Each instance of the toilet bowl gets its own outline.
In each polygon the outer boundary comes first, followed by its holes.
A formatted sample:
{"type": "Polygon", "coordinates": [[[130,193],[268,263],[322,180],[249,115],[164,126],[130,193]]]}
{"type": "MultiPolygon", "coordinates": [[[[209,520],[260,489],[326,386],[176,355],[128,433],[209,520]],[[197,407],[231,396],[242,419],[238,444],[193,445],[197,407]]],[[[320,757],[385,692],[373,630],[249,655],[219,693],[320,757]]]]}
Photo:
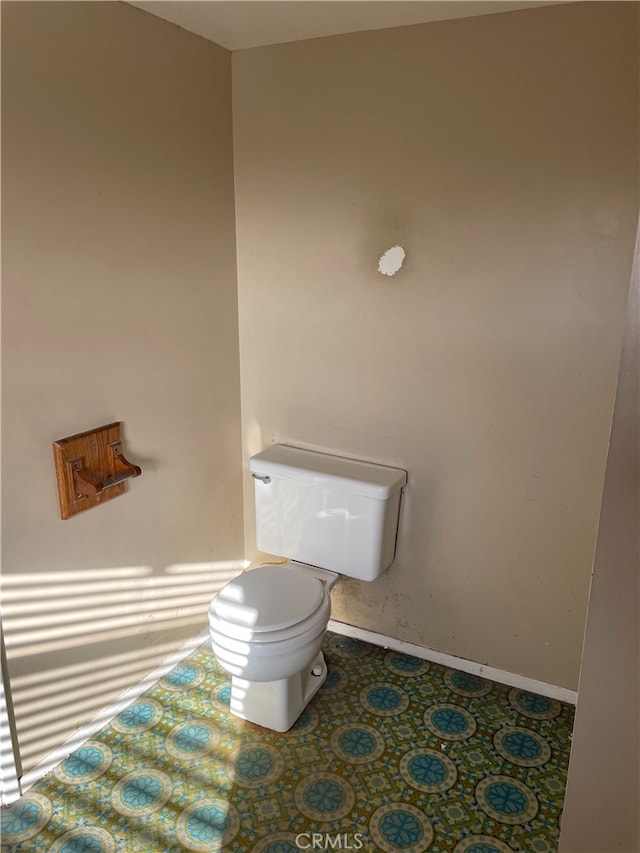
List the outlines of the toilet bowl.
{"type": "Polygon", "coordinates": [[[231,710],[235,715],[277,731],[287,731],[325,680],[327,671],[321,649],[331,610],[329,591],[338,578],[337,574],[290,562],[276,565],[269,564],[245,573],[227,584],[210,605],[209,620],[212,648],[220,664],[232,677],[231,710]]]}
{"type": "Polygon", "coordinates": [[[236,716],[279,732],[288,731],[320,688],[328,673],[321,647],[331,612],[330,591],[341,575],[372,582],[393,563],[395,552],[401,491],[406,482],[406,471],[276,444],[250,459],[250,469],[255,479],[257,547],[265,553],[282,555],[288,562],[264,565],[246,572],[226,584],[210,604],[209,621],[212,649],[222,667],[231,674],[230,712],[236,716]]]}

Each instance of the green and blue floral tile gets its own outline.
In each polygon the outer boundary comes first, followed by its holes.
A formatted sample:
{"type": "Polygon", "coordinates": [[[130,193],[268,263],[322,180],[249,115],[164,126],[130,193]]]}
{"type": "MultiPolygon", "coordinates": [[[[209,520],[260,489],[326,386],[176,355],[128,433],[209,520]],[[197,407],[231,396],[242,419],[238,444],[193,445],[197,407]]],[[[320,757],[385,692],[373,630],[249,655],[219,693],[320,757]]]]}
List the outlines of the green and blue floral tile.
{"type": "Polygon", "coordinates": [[[291,730],[280,735],[229,715],[230,682],[206,643],[37,784],[21,800],[2,810],[2,852],[167,853],[226,851],[233,853],[296,853],[300,850],[339,849],[411,853],[553,853],[557,848],[574,710],[563,703],[330,633],[323,644],[329,671],[325,684],[291,730]]]}

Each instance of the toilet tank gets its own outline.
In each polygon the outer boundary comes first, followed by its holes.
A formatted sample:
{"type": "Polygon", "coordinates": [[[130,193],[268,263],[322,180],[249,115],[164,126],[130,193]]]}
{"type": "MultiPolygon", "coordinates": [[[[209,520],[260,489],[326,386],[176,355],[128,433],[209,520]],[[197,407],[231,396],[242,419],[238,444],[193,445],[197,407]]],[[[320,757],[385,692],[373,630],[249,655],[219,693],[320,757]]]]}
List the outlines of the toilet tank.
{"type": "Polygon", "coordinates": [[[255,479],[257,546],[259,550],[366,581],[373,581],[390,566],[394,558],[399,516],[401,491],[408,478],[404,470],[283,445],[273,445],[250,459],[249,468],[255,479]]]}

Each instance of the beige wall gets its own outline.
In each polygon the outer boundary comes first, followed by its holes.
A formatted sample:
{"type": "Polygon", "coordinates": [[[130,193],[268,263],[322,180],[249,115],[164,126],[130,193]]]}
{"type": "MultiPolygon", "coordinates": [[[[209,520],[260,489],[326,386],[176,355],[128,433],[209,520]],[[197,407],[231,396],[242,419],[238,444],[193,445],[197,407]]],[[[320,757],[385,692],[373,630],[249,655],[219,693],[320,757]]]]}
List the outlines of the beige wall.
{"type": "Polygon", "coordinates": [[[239,381],[229,52],[121,3],[4,3],[2,10],[3,577],[5,584],[3,617],[19,737],[25,769],[206,625],[206,606],[218,586],[243,556],[239,381]],[[64,522],[58,519],[51,440],[115,420],[123,420],[126,453],[144,469],[123,497],[64,522]]]}
{"type": "MultiPolygon", "coordinates": [[[[282,441],[404,467],[409,473],[396,562],[384,578],[372,585],[342,580],[333,594],[335,619],[572,689],[577,678],[638,210],[638,5],[585,3],[282,45],[233,53],[233,87],[244,458],[271,442],[282,441]],[[396,278],[385,279],[375,271],[380,253],[397,242],[405,246],[408,261],[396,278]]],[[[248,557],[254,552],[251,483],[245,474],[248,557]]]]}
{"type": "Polygon", "coordinates": [[[640,516],[640,419],[639,381],[640,357],[639,289],[640,269],[636,253],[617,391],[590,596],[576,715],[560,846],[561,853],[637,853],[640,847],[640,597],[638,520],[640,516]]]}

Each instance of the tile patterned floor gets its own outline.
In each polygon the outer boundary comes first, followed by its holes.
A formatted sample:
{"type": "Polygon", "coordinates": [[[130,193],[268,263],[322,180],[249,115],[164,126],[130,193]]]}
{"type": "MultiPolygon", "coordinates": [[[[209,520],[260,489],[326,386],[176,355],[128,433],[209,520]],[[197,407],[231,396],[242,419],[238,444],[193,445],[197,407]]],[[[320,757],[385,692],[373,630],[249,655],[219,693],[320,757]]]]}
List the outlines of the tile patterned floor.
{"type": "Polygon", "coordinates": [[[284,734],[270,732],[228,715],[229,683],[205,644],[11,806],[2,811],[2,851],[68,853],[174,853],[224,850],[233,853],[297,853],[301,850],[357,850],[390,853],[548,853],[556,851],[573,720],[572,706],[330,633],[323,646],[330,671],[326,683],[292,729],[284,734]]]}

